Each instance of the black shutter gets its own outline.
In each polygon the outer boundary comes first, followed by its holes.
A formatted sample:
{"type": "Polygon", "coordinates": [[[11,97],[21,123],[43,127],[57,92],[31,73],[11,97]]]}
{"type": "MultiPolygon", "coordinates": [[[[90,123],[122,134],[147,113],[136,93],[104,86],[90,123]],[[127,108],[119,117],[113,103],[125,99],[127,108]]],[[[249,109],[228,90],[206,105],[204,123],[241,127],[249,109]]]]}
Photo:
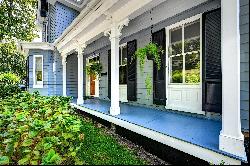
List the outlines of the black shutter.
{"type": "Polygon", "coordinates": [[[108,98],[111,99],[111,50],[108,50],[108,98]]]}
{"type": "Polygon", "coordinates": [[[222,81],[221,58],[221,10],[219,9],[214,11],[203,14],[203,110],[209,112],[222,113],[222,81]]]}
{"type": "Polygon", "coordinates": [[[159,105],[166,105],[166,63],[166,56],[165,52],[166,48],[166,38],[165,29],[163,29],[159,31],[154,33],[152,37],[153,43],[155,43],[159,46],[161,46],[164,51],[164,52],[161,56],[161,69],[159,70],[157,69],[157,65],[154,61],[153,74],[154,72],[153,78],[154,96],[154,104],[159,105]]]}
{"type": "Polygon", "coordinates": [[[128,59],[127,70],[128,70],[127,73],[127,97],[128,101],[136,101],[137,99],[137,59],[132,57],[136,51],[137,47],[137,42],[135,39],[134,41],[128,42],[127,45],[127,61],[128,59]]]}

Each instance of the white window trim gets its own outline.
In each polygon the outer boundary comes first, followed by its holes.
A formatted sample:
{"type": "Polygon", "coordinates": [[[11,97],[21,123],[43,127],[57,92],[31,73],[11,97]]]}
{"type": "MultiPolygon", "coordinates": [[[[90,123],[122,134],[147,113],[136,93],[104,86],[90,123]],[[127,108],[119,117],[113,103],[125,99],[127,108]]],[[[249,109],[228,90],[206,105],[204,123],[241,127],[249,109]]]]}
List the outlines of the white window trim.
{"type": "Polygon", "coordinates": [[[43,77],[44,72],[43,65],[43,55],[34,55],[33,58],[33,88],[40,89],[44,88],[43,87],[44,75],[43,77]],[[35,73],[36,67],[36,58],[38,58],[41,57],[42,59],[42,82],[41,80],[39,84],[35,84],[36,82],[36,71],[35,73]]]}
{"type": "Polygon", "coordinates": [[[120,45],[119,48],[121,48],[121,58],[118,60],[121,62],[121,66],[120,64],[119,67],[124,66],[126,66],[128,64],[124,65],[122,59],[123,59],[122,54],[123,56],[122,52],[122,48],[127,46],[127,43],[124,43],[120,45]]]}
{"type": "MultiPolygon", "coordinates": [[[[166,75],[167,73],[167,77],[166,78],[168,86],[171,85],[202,85],[202,66],[203,68],[202,63],[203,59],[202,58],[202,47],[203,43],[202,42],[203,38],[202,33],[202,14],[199,14],[181,21],[171,25],[165,28],[166,30],[166,38],[167,36],[166,45],[166,64],[168,65],[166,75]],[[171,83],[170,70],[168,68],[170,67],[169,54],[168,50],[169,48],[170,42],[169,37],[170,33],[169,33],[171,29],[173,29],[182,26],[184,24],[192,23],[193,22],[198,20],[200,20],[200,63],[200,83],[195,84],[191,83],[185,83],[185,79],[184,78],[183,83],[171,83]]],[[[184,72],[183,75],[185,75],[185,61],[183,67],[184,68],[183,71],[184,72]]],[[[182,34],[183,35],[184,35],[183,31],[182,34]]],[[[182,42],[184,42],[183,40],[182,42]]]]}

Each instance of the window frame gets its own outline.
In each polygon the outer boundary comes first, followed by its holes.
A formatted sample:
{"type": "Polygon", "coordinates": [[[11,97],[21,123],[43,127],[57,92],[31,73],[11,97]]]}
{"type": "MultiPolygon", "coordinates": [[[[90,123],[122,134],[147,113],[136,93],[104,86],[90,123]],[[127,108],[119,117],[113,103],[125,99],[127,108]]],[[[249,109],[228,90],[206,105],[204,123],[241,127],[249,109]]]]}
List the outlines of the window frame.
{"type": "Polygon", "coordinates": [[[202,67],[203,67],[202,63],[203,59],[202,60],[203,55],[202,46],[203,37],[202,24],[202,14],[199,14],[181,21],[167,27],[166,28],[166,38],[167,36],[166,45],[166,56],[168,67],[168,71],[166,72],[168,75],[168,85],[201,85],[202,83],[202,67]],[[186,83],[186,69],[185,65],[186,59],[185,57],[187,54],[184,49],[185,47],[185,43],[184,45],[185,39],[185,32],[184,34],[185,29],[185,25],[188,24],[195,22],[196,21],[200,21],[200,51],[200,82],[198,83],[186,83]],[[182,32],[182,53],[177,55],[169,56],[169,47],[171,42],[170,41],[170,31],[181,26],[182,32]],[[183,70],[182,68],[183,82],[181,83],[171,83],[171,71],[170,69],[172,65],[171,66],[171,62],[170,57],[176,57],[178,56],[183,56],[183,70]]]}
{"type": "Polygon", "coordinates": [[[34,55],[33,58],[33,88],[42,89],[44,85],[43,86],[44,78],[44,74],[43,63],[44,65],[43,59],[43,55],[34,55]],[[42,81],[36,81],[36,58],[42,58],[42,81]]]}

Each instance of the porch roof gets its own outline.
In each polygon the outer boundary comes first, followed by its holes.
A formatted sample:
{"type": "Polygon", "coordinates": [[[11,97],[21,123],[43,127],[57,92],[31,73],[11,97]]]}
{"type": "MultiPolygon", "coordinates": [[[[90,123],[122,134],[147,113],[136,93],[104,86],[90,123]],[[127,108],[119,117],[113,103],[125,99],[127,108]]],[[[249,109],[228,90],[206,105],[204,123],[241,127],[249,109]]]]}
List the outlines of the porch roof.
{"type": "MultiPolygon", "coordinates": [[[[222,126],[221,122],[204,118],[197,117],[185,115],[168,111],[163,111],[156,109],[140,106],[136,106],[122,103],[120,104],[121,110],[121,114],[114,117],[116,118],[142,127],[171,137],[180,140],[212,151],[241,161],[246,161],[246,159],[240,158],[236,156],[231,155],[219,150],[219,137],[222,126]]],[[[110,102],[108,101],[93,99],[89,100],[86,100],[84,104],[81,107],[107,115],[112,117],[109,112],[110,106],[110,102]]]]}

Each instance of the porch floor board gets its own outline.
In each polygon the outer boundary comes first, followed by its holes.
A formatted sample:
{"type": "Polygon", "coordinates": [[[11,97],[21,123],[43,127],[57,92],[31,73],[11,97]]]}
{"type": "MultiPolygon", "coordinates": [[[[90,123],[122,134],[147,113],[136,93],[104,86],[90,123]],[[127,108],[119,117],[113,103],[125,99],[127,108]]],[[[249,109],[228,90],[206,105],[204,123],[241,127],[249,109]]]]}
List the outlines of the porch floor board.
{"type": "MultiPolygon", "coordinates": [[[[121,110],[121,114],[115,117],[122,120],[153,130],[161,133],[184,141],[215,151],[219,151],[219,137],[221,129],[221,121],[209,120],[204,118],[200,118],[189,116],[184,115],[171,112],[158,110],[159,109],[148,108],[140,106],[135,106],[127,104],[121,103],[120,106],[121,110]]],[[[95,99],[86,100],[82,106],[86,108],[106,114],[111,116],[109,113],[110,105],[111,105],[109,101],[99,100],[95,99]]]]}

